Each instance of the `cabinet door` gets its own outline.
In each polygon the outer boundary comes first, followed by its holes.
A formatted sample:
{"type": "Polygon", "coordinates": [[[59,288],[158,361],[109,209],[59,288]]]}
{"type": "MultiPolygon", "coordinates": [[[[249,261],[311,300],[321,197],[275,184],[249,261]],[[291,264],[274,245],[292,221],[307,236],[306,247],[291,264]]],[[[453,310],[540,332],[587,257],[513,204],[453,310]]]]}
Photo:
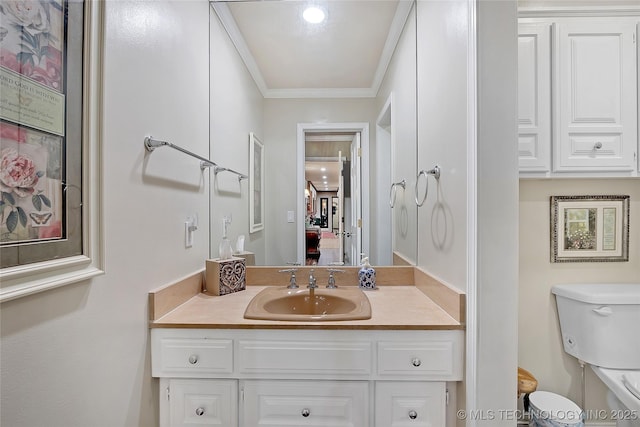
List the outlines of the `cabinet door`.
{"type": "MultiPolygon", "coordinates": [[[[184,426],[217,426],[230,427],[237,426],[237,403],[238,397],[236,380],[222,380],[174,379],[169,380],[168,401],[168,424],[162,419],[160,425],[173,427],[184,426]]],[[[161,415],[167,412],[161,410],[161,415]]]]}
{"type": "Polygon", "coordinates": [[[241,411],[241,425],[245,427],[266,426],[280,426],[365,427],[369,427],[369,402],[368,382],[362,381],[315,381],[251,380],[240,383],[243,397],[243,405],[241,411]]]}
{"type": "Polygon", "coordinates": [[[521,172],[549,172],[551,159],[551,44],[550,40],[551,24],[519,24],[518,51],[518,138],[519,166],[521,172]]]}
{"type": "Polygon", "coordinates": [[[556,97],[553,103],[556,107],[554,129],[555,142],[554,155],[554,170],[562,172],[571,171],[632,171],[636,169],[635,158],[637,147],[637,94],[635,34],[636,23],[626,20],[582,19],[584,20],[556,24],[557,32],[554,77],[557,86],[554,90],[556,97]]]}
{"type": "Polygon", "coordinates": [[[446,399],[445,382],[395,382],[377,381],[375,388],[375,427],[424,427],[445,426],[446,399]]]}

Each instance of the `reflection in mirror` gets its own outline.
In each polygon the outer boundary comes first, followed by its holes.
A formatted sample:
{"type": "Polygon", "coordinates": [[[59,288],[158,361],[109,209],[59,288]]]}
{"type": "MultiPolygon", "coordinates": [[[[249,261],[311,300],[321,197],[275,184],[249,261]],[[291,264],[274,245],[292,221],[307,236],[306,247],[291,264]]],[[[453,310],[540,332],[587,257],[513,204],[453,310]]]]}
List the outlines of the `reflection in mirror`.
{"type": "Polygon", "coordinates": [[[288,1],[213,2],[210,17],[210,118],[211,158],[241,172],[246,172],[249,166],[249,133],[255,134],[264,144],[264,229],[253,232],[249,230],[249,191],[247,185],[223,174],[211,176],[211,256],[216,258],[224,217],[234,218],[227,231],[231,240],[244,235],[245,250],[254,254],[256,265],[316,264],[321,265],[358,265],[362,253],[366,253],[375,265],[414,264],[417,257],[417,209],[411,195],[416,173],[416,32],[414,0],[378,0],[313,2],[324,12],[324,20],[315,24],[302,18],[307,1],[288,1]],[[389,203],[391,183],[405,179],[408,191],[397,189],[393,209],[389,203]],[[307,243],[309,232],[315,232],[320,241],[307,243]]]}

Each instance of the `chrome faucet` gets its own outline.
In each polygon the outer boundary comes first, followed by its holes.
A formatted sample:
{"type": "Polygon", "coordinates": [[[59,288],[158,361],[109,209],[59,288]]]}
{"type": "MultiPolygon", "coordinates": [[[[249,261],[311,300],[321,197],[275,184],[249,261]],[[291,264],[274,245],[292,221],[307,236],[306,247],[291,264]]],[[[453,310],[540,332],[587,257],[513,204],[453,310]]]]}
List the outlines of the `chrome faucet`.
{"type": "Polygon", "coordinates": [[[345,271],[346,270],[334,269],[328,269],[327,271],[329,272],[328,283],[326,287],[326,288],[333,289],[337,288],[337,286],[335,283],[334,273],[344,273],[345,271]]]}
{"type": "Polygon", "coordinates": [[[289,269],[287,269],[279,270],[280,273],[291,273],[289,285],[286,287],[289,289],[295,289],[299,288],[299,287],[296,282],[296,275],[297,269],[293,268],[289,269]]]}
{"type": "Polygon", "coordinates": [[[311,269],[309,275],[309,284],[307,287],[310,289],[314,289],[318,288],[316,279],[314,275],[314,269],[311,269]]]}

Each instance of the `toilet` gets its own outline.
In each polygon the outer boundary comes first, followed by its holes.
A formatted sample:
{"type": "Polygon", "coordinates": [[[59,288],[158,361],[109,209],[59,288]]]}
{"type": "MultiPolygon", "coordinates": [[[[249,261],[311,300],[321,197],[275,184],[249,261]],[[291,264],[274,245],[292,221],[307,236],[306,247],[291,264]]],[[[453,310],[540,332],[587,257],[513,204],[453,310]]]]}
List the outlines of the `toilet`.
{"type": "Polygon", "coordinates": [[[583,284],[557,285],[552,288],[552,293],[556,295],[556,300],[564,351],[587,364],[609,389],[607,398],[610,409],[609,414],[616,419],[616,427],[640,427],[640,339],[640,283],[636,284],[583,284]]]}

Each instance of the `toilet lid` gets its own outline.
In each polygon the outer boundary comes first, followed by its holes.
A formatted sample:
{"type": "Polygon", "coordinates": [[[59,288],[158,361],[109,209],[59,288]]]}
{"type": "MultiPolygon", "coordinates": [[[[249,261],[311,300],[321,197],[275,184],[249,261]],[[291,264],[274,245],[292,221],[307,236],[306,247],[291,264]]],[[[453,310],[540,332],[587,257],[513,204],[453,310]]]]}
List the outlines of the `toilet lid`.
{"type": "Polygon", "coordinates": [[[529,401],[531,406],[538,411],[542,412],[549,419],[566,422],[576,422],[581,420],[582,409],[572,401],[560,395],[554,393],[543,391],[537,391],[529,394],[529,401]]]}

